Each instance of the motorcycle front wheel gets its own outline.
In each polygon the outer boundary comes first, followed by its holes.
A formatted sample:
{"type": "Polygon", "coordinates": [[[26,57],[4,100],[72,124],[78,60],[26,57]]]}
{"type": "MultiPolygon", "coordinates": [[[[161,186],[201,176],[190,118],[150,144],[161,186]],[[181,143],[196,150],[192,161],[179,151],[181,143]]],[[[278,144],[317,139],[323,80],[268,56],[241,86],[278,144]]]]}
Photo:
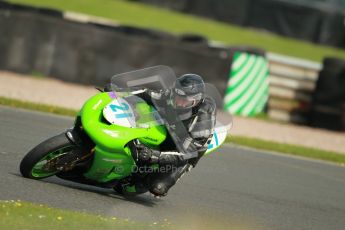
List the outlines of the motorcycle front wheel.
{"type": "Polygon", "coordinates": [[[47,140],[43,142],[38,145],[25,155],[20,164],[20,171],[23,176],[27,178],[36,179],[41,179],[49,177],[54,175],[60,172],[55,166],[57,161],[63,156],[72,152],[78,148],[78,147],[68,139],[65,133],[62,133],[47,140]]]}

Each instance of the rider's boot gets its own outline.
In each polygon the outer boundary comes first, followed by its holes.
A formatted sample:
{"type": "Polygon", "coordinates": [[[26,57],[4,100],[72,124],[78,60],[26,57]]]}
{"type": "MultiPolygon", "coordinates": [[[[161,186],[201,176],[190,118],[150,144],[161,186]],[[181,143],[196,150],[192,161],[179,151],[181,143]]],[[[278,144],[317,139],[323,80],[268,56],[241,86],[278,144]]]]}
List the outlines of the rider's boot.
{"type": "Polygon", "coordinates": [[[148,187],[150,192],[155,196],[161,197],[162,196],[166,196],[168,191],[172,186],[176,184],[176,183],[186,172],[190,170],[191,166],[191,165],[187,164],[186,165],[179,167],[175,168],[171,171],[167,173],[158,173],[154,174],[149,177],[148,178],[148,187]]]}

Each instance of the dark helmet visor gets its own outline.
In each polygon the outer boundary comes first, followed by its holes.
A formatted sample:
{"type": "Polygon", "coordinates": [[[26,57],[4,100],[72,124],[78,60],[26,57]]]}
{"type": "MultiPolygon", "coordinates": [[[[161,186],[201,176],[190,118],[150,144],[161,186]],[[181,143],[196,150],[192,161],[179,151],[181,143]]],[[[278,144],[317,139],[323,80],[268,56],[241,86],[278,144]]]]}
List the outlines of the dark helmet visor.
{"type": "Polygon", "coordinates": [[[202,94],[200,93],[196,94],[192,96],[186,96],[182,90],[176,89],[175,88],[174,99],[174,104],[176,108],[182,108],[184,109],[191,108],[198,104],[202,98],[202,94]]]}

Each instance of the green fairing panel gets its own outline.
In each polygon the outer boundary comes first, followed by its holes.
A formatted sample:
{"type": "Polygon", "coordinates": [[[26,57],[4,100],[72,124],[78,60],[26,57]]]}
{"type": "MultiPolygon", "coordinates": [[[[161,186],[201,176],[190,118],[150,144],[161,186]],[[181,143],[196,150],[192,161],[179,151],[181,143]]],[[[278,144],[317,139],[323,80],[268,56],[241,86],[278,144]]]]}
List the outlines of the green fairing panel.
{"type": "MultiPolygon", "coordinates": [[[[84,174],[87,178],[101,182],[107,182],[116,179],[120,179],[130,175],[132,168],[135,163],[131,155],[130,151],[126,145],[132,140],[137,139],[150,146],[158,146],[166,139],[166,130],[163,126],[157,125],[153,125],[146,128],[131,128],[107,123],[103,117],[103,109],[114,100],[108,93],[100,93],[89,99],[84,105],[80,112],[81,119],[83,128],[96,145],[94,161],[92,166],[88,172],[84,174]]],[[[152,109],[149,105],[143,103],[136,111],[143,114],[137,122],[146,122],[146,119],[152,119],[146,117],[147,113],[145,111],[152,109]]]]}
{"type": "Polygon", "coordinates": [[[123,153],[110,153],[101,149],[101,148],[96,147],[95,152],[94,161],[92,166],[88,172],[84,174],[85,177],[91,179],[95,180],[99,182],[107,182],[116,179],[121,179],[126,177],[130,175],[135,164],[134,160],[131,156],[130,151],[127,147],[124,149],[123,153]]]}

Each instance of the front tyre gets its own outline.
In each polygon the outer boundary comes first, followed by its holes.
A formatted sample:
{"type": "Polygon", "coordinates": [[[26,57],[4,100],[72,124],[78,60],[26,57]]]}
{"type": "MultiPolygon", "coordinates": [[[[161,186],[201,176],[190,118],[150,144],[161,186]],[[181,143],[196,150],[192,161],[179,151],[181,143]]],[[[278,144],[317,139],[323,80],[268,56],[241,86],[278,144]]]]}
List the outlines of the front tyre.
{"type": "Polygon", "coordinates": [[[53,137],[43,142],[34,148],[29,152],[26,155],[22,160],[20,164],[20,171],[23,176],[27,178],[36,179],[40,179],[52,176],[61,171],[57,170],[56,164],[59,159],[60,158],[76,149],[78,147],[67,138],[65,133],[61,134],[53,137]]]}

